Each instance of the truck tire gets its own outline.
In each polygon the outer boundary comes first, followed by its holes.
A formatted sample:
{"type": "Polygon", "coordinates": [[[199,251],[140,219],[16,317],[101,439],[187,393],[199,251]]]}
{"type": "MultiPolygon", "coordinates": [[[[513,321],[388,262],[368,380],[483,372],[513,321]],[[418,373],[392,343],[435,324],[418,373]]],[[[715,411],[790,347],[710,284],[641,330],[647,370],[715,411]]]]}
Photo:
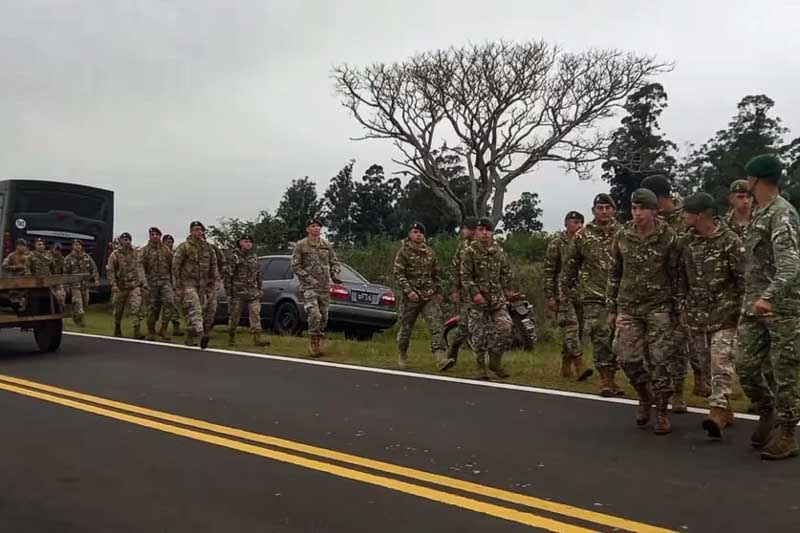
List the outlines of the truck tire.
{"type": "Polygon", "coordinates": [[[57,320],[50,320],[39,323],[34,329],[34,335],[37,346],[43,352],[55,352],[60,346],[62,335],[63,324],[61,319],[57,320]]]}

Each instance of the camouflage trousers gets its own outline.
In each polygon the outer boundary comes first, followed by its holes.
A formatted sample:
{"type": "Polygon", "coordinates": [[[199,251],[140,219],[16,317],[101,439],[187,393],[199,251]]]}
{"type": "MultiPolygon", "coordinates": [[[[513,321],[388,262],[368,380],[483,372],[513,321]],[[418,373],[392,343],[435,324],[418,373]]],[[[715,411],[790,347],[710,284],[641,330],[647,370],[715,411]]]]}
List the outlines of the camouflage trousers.
{"type": "Polygon", "coordinates": [[[561,337],[561,350],[562,358],[567,359],[573,359],[582,356],[582,334],[581,330],[582,320],[582,312],[581,305],[570,302],[560,302],[558,307],[557,316],[558,325],[561,337]]]}
{"type": "Polygon", "coordinates": [[[59,304],[62,310],[64,309],[66,300],[66,291],[63,285],[56,285],[52,290],[54,296],[56,300],[59,304]]]}
{"type": "Polygon", "coordinates": [[[506,307],[495,309],[482,308],[471,306],[469,310],[469,327],[472,343],[472,347],[478,362],[484,362],[486,355],[500,355],[510,348],[512,340],[512,320],[506,307]]]}
{"type": "Polygon", "coordinates": [[[596,302],[584,302],[582,306],[583,323],[582,332],[584,341],[588,338],[592,343],[593,364],[598,369],[606,367],[616,369],[617,365],[617,359],[612,349],[612,340],[611,331],[608,325],[608,321],[606,308],[604,304],[596,302]]]}
{"type": "Polygon", "coordinates": [[[320,292],[311,289],[303,292],[304,304],[304,308],[307,314],[309,337],[323,337],[327,326],[330,303],[330,291],[320,292]]]}
{"type": "Polygon", "coordinates": [[[443,335],[443,320],[439,303],[431,299],[424,300],[420,298],[416,302],[412,302],[408,297],[403,296],[400,303],[399,318],[400,326],[396,338],[399,351],[406,351],[409,346],[411,334],[419,316],[423,316],[427,324],[430,334],[430,351],[447,350],[443,335]]]}
{"type": "Polygon", "coordinates": [[[695,350],[689,334],[684,326],[683,327],[675,317],[674,323],[676,324],[673,331],[674,351],[673,380],[676,390],[682,387],[688,371],[688,367],[691,366],[696,384],[704,380],[705,387],[710,387],[710,360],[707,350],[701,353],[695,350]]]}
{"type": "Polygon", "coordinates": [[[210,291],[205,287],[198,287],[193,286],[184,288],[179,292],[179,296],[187,321],[187,326],[192,335],[201,336],[208,332],[205,330],[205,326],[209,321],[213,323],[214,316],[210,311],[209,300],[208,296],[210,291]]]}
{"type": "Polygon", "coordinates": [[[742,388],[759,413],[764,413],[776,408],[779,420],[783,423],[795,423],[800,421],[800,333],[800,318],[792,316],[771,315],[764,317],[745,316],[741,317],[738,327],[736,367],[742,388]],[[766,375],[771,370],[774,387],[769,383],[766,375]]]}
{"type": "Polygon", "coordinates": [[[643,316],[634,316],[620,313],[616,320],[615,334],[613,342],[613,350],[618,356],[620,366],[634,387],[649,383],[655,393],[671,393],[673,389],[674,344],[671,337],[674,329],[670,314],[666,312],[658,312],[643,316]]]}
{"type": "MultiPolygon", "coordinates": [[[[689,345],[691,352],[697,356],[701,361],[709,361],[710,372],[711,392],[709,399],[709,406],[723,408],[728,407],[728,396],[732,395],[735,376],[736,328],[727,328],[711,332],[691,332],[689,336],[689,345]]],[[[676,364],[682,364],[679,360],[676,364]]]]}
{"type": "Polygon", "coordinates": [[[147,324],[149,328],[154,328],[160,316],[164,324],[176,319],[175,310],[175,295],[171,283],[165,282],[163,283],[150,283],[147,293],[147,324]]]}
{"type": "Polygon", "coordinates": [[[124,315],[126,305],[129,309],[129,313],[133,320],[134,327],[139,327],[144,316],[144,312],[142,298],[142,287],[136,287],[129,289],[121,289],[113,295],[112,302],[114,319],[116,323],[120,323],[124,315]]]}
{"type": "Polygon", "coordinates": [[[235,332],[239,325],[243,308],[248,308],[250,332],[257,333],[262,331],[261,320],[261,303],[260,299],[253,299],[249,297],[234,297],[229,300],[229,313],[230,317],[229,324],[229,331],[235,332]]]}
{"type": "Polygon", "coordinates": [[[458,304],[457,308],[459,320],[453,336],[452,343],[460,347],[465,341],[469,341],[469,306],[464,302],[458,304]]]}
{"type": "Polygon", "coordinates": [[[214,325],[214,321],[218,307],[218,292],[215,288],[207,292],[207,301],[204,322],[204,330],[207,336],[213,329],[214,325]]]}
{"type": "Polygon", "coordinates": [[[86,288],[72,287],[70,290],[72,305],[72,311],[73,319],[77,320],[83,317],[85,313],[85,309],[89,304],[89,290],[86,288]]]}

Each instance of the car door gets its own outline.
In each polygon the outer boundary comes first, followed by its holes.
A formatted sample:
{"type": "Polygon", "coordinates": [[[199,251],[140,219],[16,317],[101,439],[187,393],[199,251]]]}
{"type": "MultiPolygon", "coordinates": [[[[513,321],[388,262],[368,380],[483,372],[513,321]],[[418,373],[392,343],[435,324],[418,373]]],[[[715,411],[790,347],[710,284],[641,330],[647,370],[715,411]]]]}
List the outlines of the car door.
{"type": "Polygon", "coordinates": [[[288,289],[291,278],[289,274],[290,268],[290,259],[281,257],[266,258],[261,264],[262,274],[262,282],[264,294],[262,298],[262,318],[271,322],[275,313],[276,305],[283,293],[288,289]]]}

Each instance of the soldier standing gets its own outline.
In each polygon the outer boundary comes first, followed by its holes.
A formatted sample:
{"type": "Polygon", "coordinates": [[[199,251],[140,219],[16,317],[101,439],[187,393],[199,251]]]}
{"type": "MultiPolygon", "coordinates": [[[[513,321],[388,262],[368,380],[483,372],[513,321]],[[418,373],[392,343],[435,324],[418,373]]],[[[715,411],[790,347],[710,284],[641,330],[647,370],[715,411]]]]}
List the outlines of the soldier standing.
{"type": "Polygon", "coordinates": [[[208,243],[212,250],[217,264],[217,268],[220,278],[215,285],[214,289],[209,292],[208,299],[206,317],[204,325],[204,330],[208,336],[213,329],[218,305],[218,290],[221,286],[221,281],[227,269],[225,256],[222,250],[216,244],[208,243]]]}
{"type": "Polygon", "coordinates": [[[155,340],[156,332],[156,323],[161,315],[161,326],[157,333],[159,338],[166,341],[171,340],[167,330],[169,321],[174,320],[175,298],[172,282],[172,252],[162,241],[162,234],[159,228],[151,227],[148,231],[149,238],[147,244],[138,251],[148,290],[147,335],[148,340],[155,340]]]}
{"type": "Polygon", "coordinates": [[[742,239],[745,231],[751,220],[753,199],[751,194],[748,189],[748,184],[746,180],[734,180],[730,186],[730,192],[728,196],[728,201],[730,206],[730,210],[726,218],[726,221],[733,231],[742,239]]]}
{"type": "Polygon", "coordinates": [[[447,359],[452,360],[454,365],[457,360],[460,347],[469,337],[468,320],[469,296],[462,286],[460,275],[460,268],[464,253],[474,240],[477,218],[473,217],[467,217],[462,226],[459,240],[451,263],[453,286],[449,296],[450,301],[456,304],[459,315],[459,322],[447,351],[447,359]]]}
{"type": "Polygon", "coordinates": [[[317,219],[311,219],[306,222],[306,229],[307,237],[299,241],[295,245],[292,258],[292,268],[300,281],[306,312],[308,316],[308,326],[310,345],[309,350],[312,357],[318,358],[324,355],[321,343],[327,325],[330,300],[330,290],[331,282],[342,283],[338,278],[340,271],[340,266],[334,250],[330,244],[320,236],[322,227],[321,221],[317,219]]]}
{"type": "Polygon", "coordinates": [[[29,252],[27,242],[21,238],[16,240],[16,246],[15,251],[6,256],[2,264],[3,270],[4,273],[16,276],[24,275],[26,258],[29,252]]]}
{"type": "Polygon", "coordinates": [[[253,238],[249,235],[244,235],[239,238],[239,248],[232,253],[225,278],[225,287],[229,304],[229,346],[235,346],[236,331],[239,325],[242,310],[243,306],[248,310],[250,330],[256,346],[266,346],[270,343],[264,339],[261,323],[261,298],[263,293],[262,274],[257,255],[253,250],[253,238]]]}
{"type": "Polygon", "coordinates": [[[745,276],[745,290],[738,330],[738,350],[736,364],[742,388],[759,413],[759,423],[751,438],[752,446],[762,449],[762,459],[779,460],[795,456],[800,452],[795,436],[796,425],[800,419],[800,384],[798,378],[800,359],[797,340],[800,329],[800,290],[797,285],[800,272],[800,251],[798,247],[800,224],[796,210],[779,193],[778,183],[782,172],[781,162],[774,155],[760,155],[749,161],[745,168],[748,178],[748,186],[755,199],[756,207],[744,240],[747,257],[745,276]],[[771,369],[774,387],[767,382],[765,375],[771,369]]]}
{"type": "Polygon", "coordinates": [[[45,243],[43,239],[37,238],[34,244],[34,250],[25,256],[25,275],[30,276],[49,276],[53,274],[53,263],[52,256],[47,253],[45,243]]]}
{"type": "MultiPolygon", "coordinates": [[[[168,323],[164,318],[163,314],[167,314],[172,323],[172,336],[175,337],[183,336],[183,333],[180,328],[181,311],[177,296],[173,279],[171,281],[174,297],[174,304],[168,313],[162,312],[162,328],[166,328],[168,323]]],[[[165,234],[162,239],[162,242],[172,254],[174,252],[174,240],[173,236],[169,234],[165,234]]]]}
{"type": "Polygon", "coordinates": [[[613,247],[613,263],[609,273],[607,294],[609,325],[616,329],[612,348],[618,356],[620,365],[638,394],[639,404],[636,421],[638,426],[645,426],[650,420],[654,392],[657,410],[654,432],[659,435],[671,432],[667,408],[673,389],[672,366],[674,362],[674,351],[672,342],[675,290],[679,251],[675,233],[667,223],[655,215],[659,205],[655,195],[649,189],[636,189],[631,198],[633,221],[625,225],[617,234],[613,247]]]}
{"type": "MultiPolygon", "coordinates": [[[[50,252],[49,252],[53,262],[53,274],[58,275],[64,274],[64,269],[65,259],[62,250],[62,246],[59,242],[55,242],[52,246],[50,252]]],[[[58,285],[53,288],[54,295],[60,304],[62,310],[64,309],[66,298],[66,292],[63,285],[58,285]]]]}
{"type": "Polygon", "coordinates": [[[584,225],[584,218],[582,214],[576,211],[571,211],[566,214],[564,221],[565,230],[552,239],[546,250],[543,268],[544,288],[545,301],[549,310],[556,314],[561,336],[561,353],[562,357],[561,372],[562,377],[575,377],[576,373],[585,380],[593,372],[588,369],[588,375],[580,376],[586,371],[583,367],[581,337],[581,309],[579,300],[559,302],[559,277],[563,269],[565,262],[566,251],[570,242],[576,234],[584,225]]]}
{"type": "Polygon", "coordinates": [[[413,328],[420,313],[425,317],[430,333],[430,347],[439,371],[444,371],[452,367],[456,360],[446,358],[441,309],[442,295],[440,283],[440,272],[436,254],[425,242],[425,228],[423,224],[416,222],[410,226],[408,236],[395,256],[393,271],[397,285],[402,291],[400,303],[400,327],[397,334],[398,352],[398,365],[402,368],[407,367],[407,353],[413,328]]]}
{"type": "Polygon", "coordinates": [[[141,332],[141,322],[144,317],[142,297],[143,288],[147,287],[137,252],[132,248],[132,236],[126,232],[120,235],[119,240],[120,246],[109,255],[107,266],[107,272],[111,285],[114,322],[114,337],[122,337],[121,323],[127,305],[133,320],[133,338],[138,339],[146,338],[141,332]]]}
{"type": "MultiPolygon", "coordinates": [[[[620,226],[615,219],[616,204],[609,194],[601,193],[594,198],[592,210],[594,220],[577,233],[566,250],[559,286],[561,302],[581,302],[583,320],[582,329],[584,337],[588,336],[592,344],[593,363],[601,378],[601,387],[600,394],[605,397],[625,394],[615,383],[615,375],[617,368],[617,359],[612,349],[612,331],[609,327],[606,306],[606,288],[609,271],[613,262],[612,251],[613,240],[620,226]]],[[[578,373],[578,379],[586,379],[590,375],[578,373]]]]}
{"type": "Polygon", "coordinates": [[[512,338],[512,321],[507,308],[507,296],[510,292],[511,271],[506,254],[493,238],[493,223],[487,218],[480,218],[476,225],[476,239],[466,250],[462,261],[460,275],[462,285],[470,296],[469,323],[469,330],[479,369],[477,379],[489,379],[486,368],[486,357],[489,356],[489,368],[495,376],[502,379],[510,375],[502,368],[502,355],[510,347],[512,338]]]}
{"type": "Polygon", "coordinates": [[[199,336],[201,349],[207,348],[210,338],[210,332],[205,329],[205,325],[213,321],[214,316],[210,313],[208,293],[215,291],[219,283],[220,277],[216,255],[214,251],[204,238],[205,227],[200,221],[193,221],[190,225],[190,234],[185,241],[178,246],[173,256],[172,271],[175,281],[175,288],[186,315],[188,323],[187,337],[184,344],[195,347],[199,336]]]}
{"type": "Polygon", "coordinates": [[[710,414],[702,423],[711,438],[721,438],[723,430],[733,421],[733,412],[729,397],[732,393],[735,375],[736,330],[744,287],[745,251],[741,241],[727,224],[714,218],[715,199],[707,193],[699,192],[687,198],[684,204],[684,217],[688,230],[680,260],[678,305],[681,312],[681,321],[688,329],[690,346],[704,364],[707,359],[711,370],[711,394],[709,398],[710,414]]]}
{"type": "Polygon", "coordinates": [[[91,279],[72,284],[69,288],[71,297],[73,318],[75,324],[81,327],[85,327],[84,317],[86,308],[89,304],[89,287],[97,287],[99,284],[99,273],[96,265],[90,255],[84,252],[82,242],[78,240],[73,241],[71,252],[65,257],[64,268],[64,273],[68,275],[75,274],[89,274],[91,279]]]}

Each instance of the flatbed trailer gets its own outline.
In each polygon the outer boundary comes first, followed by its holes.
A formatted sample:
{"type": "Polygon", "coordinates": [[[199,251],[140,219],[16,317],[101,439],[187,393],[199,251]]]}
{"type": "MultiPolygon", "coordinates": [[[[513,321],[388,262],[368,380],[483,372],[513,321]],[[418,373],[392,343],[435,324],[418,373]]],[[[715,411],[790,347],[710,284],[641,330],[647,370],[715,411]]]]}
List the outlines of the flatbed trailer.
{"type": "Polygon", "coordinates": [[[54,294],[53,289],[59,286],[69,286],[87,279],[87,274],[73,275],[27,276],[0,276],[0,328],[20,328],[24,331],[32,329],[38,348],[44,352],[52,352],[58,350],[62,339],[64,310],[54,294]]]}

